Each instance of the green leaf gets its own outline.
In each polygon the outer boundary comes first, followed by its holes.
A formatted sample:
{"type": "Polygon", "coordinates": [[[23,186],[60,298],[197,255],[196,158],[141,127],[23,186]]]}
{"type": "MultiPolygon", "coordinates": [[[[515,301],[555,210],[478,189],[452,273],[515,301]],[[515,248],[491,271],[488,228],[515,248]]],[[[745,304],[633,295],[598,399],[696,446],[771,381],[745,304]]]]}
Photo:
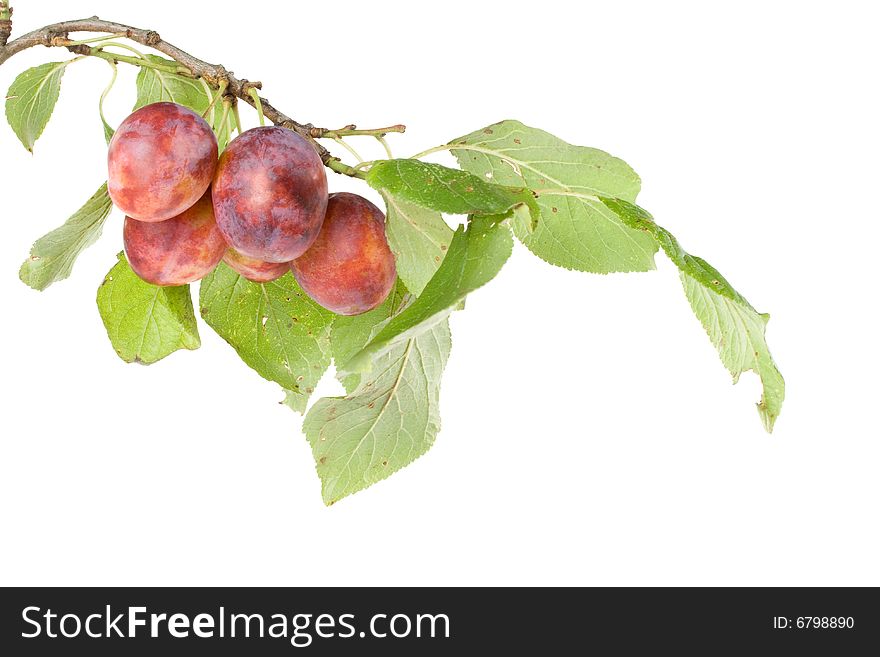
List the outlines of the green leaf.
{"type": "Polygon", "coordinates": [[[60,94],[61,79],[69,61],[47,63],[27,70],[16,77],[8,91],[6,101],[6,117],[14,132],[27,150],[33,152],[34,143],[41,135],[51,116],[60,94]]]}
{"type": "Polygon", "coordinates": [[[381,160],[373,165],[365,176],[368,184],[379,191],[408,200],[423,207],[452,214],[505,215],[518,206],[525,205],[532,209],[535,217],[539,214],[533,195],[521,186],[511,187],[488,183],[472,174],[440,165],[411,159],[381,160]]]}
{"type": "Polygon", "coordinates": [[[513,241],[509,229],[491,218],[475,217],[468,228],[460,227],[455,233],[447,255],[437,272],[417,299],[379,331],[362,350],[355,354],[343,367],[343,372],[366,372],[382,354],[444,321],[463,300],[470,293],[494,278],[511,254],[513,241]]]}
{"type": "Polygon", "coordinates": [[[304,414],[308,405],[308,402],[310,394],[299,390],[291,390],[284,388],[285,398],[280,402],[300,414],[304,414]]]}
{"type": "Polygon", "coordinates": [[[395,257],[397,273],[412,293],[418,296],[438,269],[448,249],[453,232],[445,222],[440,212],[423,207],[387,192],[383,192],[387,210],[386,233],[389,245],[395,257]]]}
{"type": "Polygon", "coordinates": [[[18,276],[25,284],[37,290],[43,290],[53,283],[66,278],[70,275],[75,260],[83,250],[94,243],[100,237],[104,223],[111,209],[112,205],[105,182],[95,194],[60,227],[37,240],[31,248],[30,255],[21,266],[18,276]]]}
{"type": "Polygon", "coordinates": [[[634,201],[640,187],[640,180],[636,173],[622,161],[599,150],[571,145],[546,132],[526,126],[517,121],[503,121],[452,141],[450,149],[462,168],[482,178],[502,185],[525,186],[537,193],[540,219],[533,232],[521,219],[513,221],[514,233],[535,254],[549,263],[570,269],[599,273],[626,271],[645,271],[655,268],[653,257],[657,247],[651,237],[626,227],[616,215],[594,197],[598,194],[634,201]]]}
{"type": "Polygon", "coordinates": [[[303,427],[312,449],[322,486],[322,498],[328,505],[388,477],[423,454],[431,447],[440,428],[439,405],[440,379],[449,355],[451,344],[448,322],[442,321],[420,335],[399,343],[392,349],[379,356],[372,368],[373,375],[364,378],[354,391],[346,397],[324,398],[317,401],[306,415],[303,427]]]}
{"type": "MultiPolygon", "coordinates": [[[[137,77],[137,98],[134,109],[156,102],[170,101],[190,108],[200,114],[204,114],[211,102],[213,92],[200,80],[169,72],[142,67],[137,77]]],[[[219,152],[223,151],[230,140],[235,126],[235,120],[233,111],[225,111],[222,102],[218,100],[207,114],[206,119],[214,131],[217,138],[219,152]]],[[[177,62],[153,55],[146,55],[151,61],[172,66],[177,62]]]]}
{"type": "Polygon", "coordinates": [[[386,300],[376,308],[368,312],[351,316],[335,316],[331,331],[331,354],[336,365],[339,370],[338,375],[346,391],[351,393],[360,382],[360,374],[341,372],[341,367],[366,345],[375,334],[391,317],[399,312],[408,304],[412,297],[399,277],[386,300]]]}
{"type": "Polygon", "coordinates": [[[119,263],[111,269],[98,290],[97,302],[100,313],[111,342],[118,355],[126,362],[135,362],[147,365],[158,361],[179,349],[195,350],[201,345],[188,285],[176,287],[158,287],[145,282],[138,277],[130,267],[123,253],[119,253],[119,263]]]}
{"type": "Polygon", "coordinates": [[[334,315],[308,298],[289,273],[275,281],[261,284],[249,281],[223,263],[200,282],[200,312],[206,322],[235,349],[244,362],[264,378],[279,384],[289,393],[286,403],[297,410],[304,409],[309,396],[330,362],[330,328],[334,315]]]}
{"type": "MultiPolygon", "coordinates": [[[[200,114],[204,113],[210,103],[210,98],[201,80],[186,77],[178,74],[145,67],[141,67],[136,80],[137,96],[134,110],[156,102],[173,102],[188,107],[200,114]]],[[[154,55],[145,55],[150,61],[174,66],[176,62],[154,55]]],[[[213,115],[209,115],[209,123],[212,123],[213,115]]]]}
{"type": "Polygon", "coordinates": [[[718,351],[722,361],[733,377],[735,383],[743,372],[752,370],[760,377],[763,387],[762,399],[757,405],[759,414],[766,430],[771,432],[781,409],[785,394],[784,380],[773,360],[766,342],[765,333],[769,315],[758,313],[729,283],[718,271],[703,259],[689,254],[681,247],[674,236],[656,223],[648,212],[625,200],[600,197],[601,201],[629,226],[652,236],[680,271],[680,275],[688,301],[718,351]]]}

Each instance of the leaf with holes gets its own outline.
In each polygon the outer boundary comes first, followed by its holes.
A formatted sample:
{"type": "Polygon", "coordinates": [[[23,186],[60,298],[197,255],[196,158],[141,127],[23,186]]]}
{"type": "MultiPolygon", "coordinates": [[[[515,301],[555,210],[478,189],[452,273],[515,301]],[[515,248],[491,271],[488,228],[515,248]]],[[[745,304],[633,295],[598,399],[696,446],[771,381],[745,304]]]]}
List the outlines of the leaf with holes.
{"type": "Polygon", "coordinates": [[[315,386],[330,363],[330,328],[334,315],[308,298],[289,273],[273,282],[259,283],[249,281],[222,263],[200,282],[200,311],[207,324],[233,347],[245,363],[263,377],[280,385],[289,393],[285,403],[302,413],[315,386]]]}
{"type": "MultiPolygon", "coordinates": [[[[303,425],[328,505],[386,478],[428,451],[438,434],[440,382],[452,347],[448,316],[464,307],[468,295],[495,278],[512,254],[514,235],[543,260],[565,268],[598,273],[651,270],[660,247],[678,267],[687,299],[735,382],[743,371],[756,371],[764,388],[758,411],[766,429],[771,432],[785,398],[785,384],[764,339],[769,316],[757,312],[709,263],[682,250],[677,240],[634,203],[640,189],[640,177],[624,162],[600,150],[572,145],[544,131],[511,120],[497,123],[422,153],[450,152],[460,169],[414,159],[393,159],[381,133],[403,127],[366,130],[348,126],[334,134],[308,125],[295,127],[307,137],[329,169],[366,182],[386,203],[385,233],[398,273],[392,293],[377,308],[357,316],[337,316],[308,297],[284,264],[284,276],[269,283],[252,283],[222,262],[200,282],[199,311],[210,327],[236,351],[245,364],[285,391],[284,404],[305,415],[303,425]],[[320,139],[356,136],[377,136],[390,157],[350,166],[318,145],[320,139]],[[308,408],[314,389],[332,362],[346,395],[322,398],[308,408]],[[453,231],[443,215],[465,215],[468,219],[453,231]]],[[[138,278],[122,253],[98,290],[97,305],[112,345],[124,361],[150,364],[178,350],[199,348],[200,338],[189,287],[155,287],[138,278]]],[[[138,64],[135,110],[157,102],[174,102],[205,116],[223,152],[240,123],[233,96],[210,86],[223,72],[181,56],[190,68],[153,54],[145,60],[104,51],[101,37],[80,43],[71,50],[108,58],[114,77],[101,95],[98,108],[106,141],[114,134],[102,107],[121,63],[138,64]]],[[[99,237],[112,205],[105,184],[65,224],[36,241],[20,272],[21,281],[38,290],[69,276],[79,254],[99,237]]],[[[6,101],[6,116],[19,139],[29,151],[46,127],[58,99],[66,61],[31,68],[15,78],[6,101]]],[[[331,245],[348,265],[324,273],[327,285],[364,296],[377,283],[375,246],[354,238],[331,245]]],[[[278,157],[263,152],[264,166],[249,170],[251,193],[241,193],[269,211],[277,210],[278,157]]],[[[122,176],[128,186],[180,179],[180,171],[145,160],[133,163],[156,176],[122,176]]],[[[273,232],[265,222],[252,226],[271,247],[284,226],[273,232]]],[[[242,93],[248,85],[229,76],[232,91],[259,109],[261,102],[242,93]]],[[[289,191],[307,207],[314,180],[289,191]]],[[[262,106],[278,125],[294,125],[267,103],[262,106]]],[[[166,254],[181,246],[169,238],[158,250],[166,254]]]]}
{"type": "Polygon", "coordinates": [[[344,373],[341,368],[372,339],[371,338],[386,324],[391,317],[397,314],[410,303],[413,297],[408,292],[402,281],[398,278],[388,298],[376,308],[363,314],[350,316],[335,316],[331,331],[331,352],[338,371],[337,375],[348,393],[355,389],[360,381],[360,375],[356,373],[344,373]]]}
{"type": "Polygon", "coordinates": [[[654,268],[655,243],[649,236],[628,227],[595,197],[599,194],[634,201],[640,187],[640,178],[627,164],[600,150],[571,145],[546,132],[509,120],[493,125],[452,141],[449,146],[462,168],[486,180],[509,186],[525,186],[536,192],[540,217],[533,231],[520,219],[513,222],[514,233],[531,251],[549,263],[571,269],[599,273],[649,270],[654,268]]]}
{"type": "Polygon", "coordinates": [[[763,396],[757,407],[765,429],[770,433],[781,409],[785,394],[784,380],[773,360],[766,342],[765,333],[769,315],[758,313],[728,282],[718,271],[703,259],[686,252],[671,233],[655,223],[651,215],[641,208],[624,200],[599,197],[602,202],[629,226],[653,237],[680,271],[680,275],[688,301],[718,351],[722,361],[737,382],[742,372],[752,370],[760,377],[763,387],[763,396]]]}
{"type": "Polygon", "coordinates": [[[511,254],[513,242],[509,229],[504,225],[487,217],[475,217],[466,230],[463,225],[455,233],[447,255],[442,264],[421,295],[409,306],[390,320],[373,338],[342,367],[344,373],[367,372],[384,352],[394,349],[397,345],[414,337],[446,319],[469,294],[495,277],[511,254]]]}
{"type": "Polygon", "coordinates": [[[410,159],[382,160],[373,165],[366,175],[367,182],[381,193],[388,194],[410,201],[423,207],[451,214],[508,215],[517,207],[526,206],[535,218],[540,214],[531,191],[520,186],[511,187],[489,183],[467,172],[431,163],[410,159]]]}
{"type": "Polygon", "coordinates": [[[142,281],[130,267],[124,255],[120,253],[118,257],[119,261],[110,271],[99,288],[97,298],[99,311],[111,342],[117,353],[124,361],[151,364],[180,349],[195,350],[201,345],[190,295],[189,286],[169,287],[158,287],[142,281]]]}
{"type": "Polygon", "coordinates": [[[363,377],[357,388],[345,397],[323,398],[317,401],[306,415],[303,427],[312,449],[321,483],[324,502],[328,505],[388,477],[423,454],[431,447],[440,428],[439,405],[440,380],[451,349],[451,340],[447,321],[442,321],[419,335],[399,343],[392,349],[378,356],[371,369],[371,375],[363,377]]]}
{"type": "Polygon", "coordinates": [[[438,269],[449,247],[453,232],[446,223],[440,213],[384,191],[383,196],[387,207],[386,234],[389,245],[395,257],[397,273],[412,293],[418,296],[438,269]]]}

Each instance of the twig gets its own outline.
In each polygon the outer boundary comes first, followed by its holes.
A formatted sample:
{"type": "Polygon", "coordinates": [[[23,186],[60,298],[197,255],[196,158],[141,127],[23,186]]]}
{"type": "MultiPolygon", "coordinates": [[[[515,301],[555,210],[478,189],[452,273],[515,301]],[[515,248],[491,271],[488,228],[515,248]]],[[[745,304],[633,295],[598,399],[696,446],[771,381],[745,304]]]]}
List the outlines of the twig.
{"type": "Polygon", "coordinates": [[[368,136],[383,137],[390,133],[405,133],[406,127],[401,124],[375,129],[357,129],[355,125],[351,124],[340,129],[332,130],[324,130],[322,134],[314,134],[315,137],[326,137],[330,138],[348,136],[368,136]]]}
{"type": "MultiPolygon", "coordinates": [[[[68,47],[70,32],[89,32],[121,35],[134,42],[154,49],[178,63],[181,67],[175,72],[203,79],[216,89],[225,82],[227,94],[240,99],[254,107],[261,106],[263,115],[273,123],[291,129],[310,141],[326,166],[335,172],[354,177],[363,177],[361,172],[342,162],[316,141],[334,131],[316,127],[310,123],[300,123],[276,108],[261,96],[253,97],[249,90],[253,88],[260,89],[262,84],[237,78],[222,65],[209,63],[193,56],[169,42],[163,40],[157,32],[110,21],[101,20],[96,16],[84,19],[58,22],[30,32],[11,41],[7,41],[11,28],[11,10],[8,0],[0,0],[0,65],[13,56],[29,48],[41,45],[48,47],[68,47]]],[[[149,66],[154,63],[108,52],[84,45],[70,45],[69,49],[81,55],[93,56],[116,62],[123,62],[143,66],[149,66]]],[[[404,127],[400,125],[372,130],[356,130],[353,125],[334,134],[385,134],[389,132],[403,132],[404,127]]]]}

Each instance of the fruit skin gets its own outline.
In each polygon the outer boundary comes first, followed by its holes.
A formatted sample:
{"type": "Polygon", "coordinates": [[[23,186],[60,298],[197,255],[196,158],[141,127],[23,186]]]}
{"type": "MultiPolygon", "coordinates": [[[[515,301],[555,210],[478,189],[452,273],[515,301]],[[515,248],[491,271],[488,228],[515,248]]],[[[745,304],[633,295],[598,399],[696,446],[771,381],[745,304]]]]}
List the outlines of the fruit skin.
{"type": "Polygon", "coordinates": [[[192,110],[171,102],[161,102],[148,105],[134,112],[120,124],[110,142],[108,153],[108,190],[113,203],[128,216],[141,221],[162,221],[178,215],[198,201],[209,187],[217,165],[218,147],[214,134],[207,122],[192,110]]]}
{"type": "Polygon", "coordinates": [[[212,188],[217,224],[230,245],[243,255],[267,262],[280,263],[288,262],[303,254],[316,238],[322,224],[327,202],[327,182],[322,161],[310,143],[293,131],[274,125],[248,130],[233,140],[220,157],[212,188]]]}
{"type": "Polygon", "coordinates": [[[215,268],[225,253],[227,245],[214,220],[210,189],[197,203],[178,216],[162,222],[143,222],[126,216],[123,233],[125,251],[130,266],[140,278],[155,285],[164,286],[182,285],[201,279],[215,268]]]}
{"type": "Polygon", "coordinates": [[[290,268],[288,263],[271,263],[251,258],[243,255],[231,248],[228,248],[223,257],[223,262],[245,278],[251,281],[261,283],[274,281],[288,272],[290,268]]]}
{"type": "Polygon", "coordinates": [[[385,235],[385,217],[381,210],[365,198],[352,193],[336,193],[330,195],[323,225],[315,242],[303,256],[291,262],[290,267],[299,284],[310,297],[322,306],[340,315],[356,315],[370,310],[383,303],[393,287],[396,279],[395,261],[385,235]]]}

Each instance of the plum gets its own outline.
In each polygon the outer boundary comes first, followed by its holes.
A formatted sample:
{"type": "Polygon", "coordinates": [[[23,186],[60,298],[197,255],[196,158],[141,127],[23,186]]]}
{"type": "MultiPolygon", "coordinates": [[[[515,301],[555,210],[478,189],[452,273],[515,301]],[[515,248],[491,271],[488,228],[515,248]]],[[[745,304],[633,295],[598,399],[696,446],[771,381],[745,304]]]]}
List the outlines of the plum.
{"type": "Polygon", "coordinates": [[[231,142],[221,156],[212,186],[216,221],[228,243],[242,255],[266,262],[286,263],[303,254],[318,235],[327,205],[327,182],[322,161],[311,144],[305,138],[290,130],[274,125],[247,130],[231,142]]]}
{"type": "Polygon", "coordinates": [[[356,315],[373,309],[386,299],[396,281],[396,269],[394,257],[388,245],[385,233],[385,217],[381,210],[368,200],[351,192],[330,194],[322,228],[315,242],[303,255],[291,262],[290,267],[296,279],[305,292],[320,305],[340,315],[356,315]]]}
{"type": "Polygon", "coordinates": [[[108,190],[113,203],[128,216],[141,221],[150,222],[162,221],[178,215],[198,201],[209,187],[217,165],[218,147],[214,133],[206,121],[192,110],[172,102],[159,102],[142,107],[130,115],[120,124],[110,142],[108,154],[108,190]]]}
{"type": "Polygon", "coordinates": [[[239,253],[230,247],[223,256],[223,261],[230,267],[245,278],[251,281],[261,283],[276,280],[289,271],[289,263],[272,263],[254,259],[239,253]]]}
{"type": "Polygon", "coordinates": [[[201,279],[216,267],[223,257],[227,245],[214,220],[212,200],[210,190],[191,207],[178,216],[161,222],[144,222],[126,216],[123,233],[125,251],[130,266],[140,278],[155,285],[164,286],[182,285],[201,279]]]}

